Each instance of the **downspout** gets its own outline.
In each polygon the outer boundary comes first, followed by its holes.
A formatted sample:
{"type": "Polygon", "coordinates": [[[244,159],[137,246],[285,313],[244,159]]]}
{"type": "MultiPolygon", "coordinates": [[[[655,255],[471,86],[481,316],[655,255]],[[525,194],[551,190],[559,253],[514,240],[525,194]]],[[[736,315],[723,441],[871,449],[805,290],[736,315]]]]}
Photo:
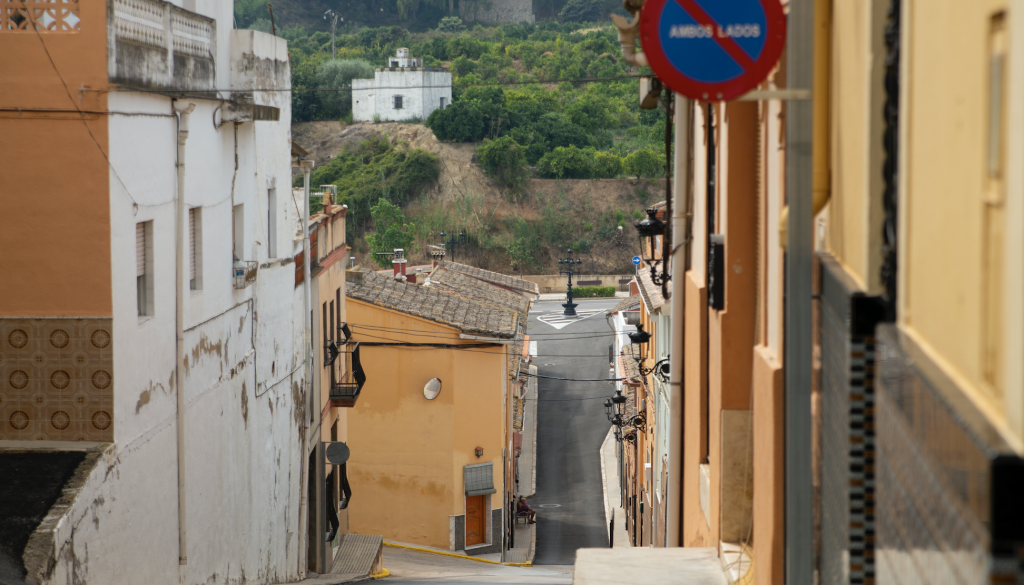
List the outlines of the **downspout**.
{"type": "Polygon", "coordinates": [[[682,486],[683,468],[682,463],[684,412],[683,397],[685,290],[686,266],[690,237],[688,217],[690,186],[690,100],[677,94],[675,99],[676,125],[675,156],[675,179],[672,206],[672,234],[676,234],[671,257],[671,268],[673,291],[671,298],[671,350],[673,357],[670,362],[670,372],[668,464],[668,502],[666,534],[666,547],[681,547],[682,507],[682,486]]]}
{"type": "MultiPolygon", "coordinates": [[[[831,156],[830,128],[831,110],[830,88],[831,68],[831,5],[829,0],[814,0],[815,15],[814,56],[813,107],[813,133],[814,149],[812,155],[813,182],[812,193],[812,214],[816,217],[830,200],[831,176],[830,168],[831,156]]],[[[779,234],[781,246],[785,249],[788,235],[788,218],[789,210],[788,205],[782,210],[779,221],[779,234]]]]}
{"type": "Polygon", "coordinates": [[[186,473],[185,442],[185,406],[183,364],[185,358],[184,337],[184,256],[183,247],[186,243],[185,218],[187,211],[185,200],[186,158],[185,146],[189,133],[189,120],[191,112],[195,109],[195,103],[173,101],[173,110],[178,113],[177,152],[177,203],[176,226],[176,344],[175,365],[177,447],[178,484],[179,565],[187,565],[186,512],[186,493],[185,489],[186,473]]]}
{"type": "MultiPolygon", "coordinates": [[[[314,160],[300,160],[299,164],[303,172],[304,193],[302,215],[303,253],[303,308],[305,365],[304,386],[307,391],[306,399],[311,408],[311,413],[317,411],[312,406],[312,377],[313,373],[312,357],[311,289],[309,217],[310,187],[310,175],[314,160]]],[[[309,517],[306,506],[312,506],[313,502],[305,502],[309,491],[307,484],[302,491],[300,509],[303,513],[303,521],[309,517]]],[[[303,469],[308,468],[308,455],[305,450],[309,444],[308,431],[303,438],[303,469]]],[[[306,428],[310,428],[308,415],[303,415],[303,423],[306,428]]],[[[319,473],[307,478],[307,482],[318,481],[319,473]]],[[[323,536],[317,529],[313,532],[322,540],[323,536]]],[[[307,525],[304,532],[308,539],[309,528],[307,525]]],[[[304,568],[302,575],[308,568],[308,558],[304,568]]],[[[304,551],[308,555],[309,546],[308,542],[304,551]]],[[[301,551],[297,556],[301,559],[305,557],[301,551]]],[[[323,469],[318,460],[318,469],[323,469]]],[[[322,550],[322,546],[318,546],[318,550],[322,550]]]]}
{"type": "Polygon", "coordinates": [[[618,36],[621,48],[621,53],[625,61],[633,66],[641,67],[649,65],[645,53],[636,51],[636,30],[640,22],[639,13],[639,7],[637,11],[633,13],[633,21],[631,22],[624,17],[614,14],[611,15],[612,20],[618,31],[618,36]]]}
{"type": "MultiPolygon", "coordinates": [[[[305,398],[307,407],[310,403],[312,368],[310,298],[310,273],[308,269],[309,255],[308,214],[309,172],[306,166],[312,165],[312,161],[300,160],[293,162],[293,167],[303,168],[304,176],[305,209],[300,220],[303,224],[303,258],[304,262],[303,297],[303,322],[304,326],[303,347],[304,372],[303,377],[303,388],[306,392],[305,398]]],[[[300,497],[299,520],[300,545],[297,555],[297,574],[301,577],[307,574],[308,564],[305,552],[308,551],[308,542],[303,541],[308,538],[308,481],[312,481],[307,477],[308,461],[308,434],[310,427],[307,413],[303,411],[301,431],[301,482],[302,488],[300,497]]]]}

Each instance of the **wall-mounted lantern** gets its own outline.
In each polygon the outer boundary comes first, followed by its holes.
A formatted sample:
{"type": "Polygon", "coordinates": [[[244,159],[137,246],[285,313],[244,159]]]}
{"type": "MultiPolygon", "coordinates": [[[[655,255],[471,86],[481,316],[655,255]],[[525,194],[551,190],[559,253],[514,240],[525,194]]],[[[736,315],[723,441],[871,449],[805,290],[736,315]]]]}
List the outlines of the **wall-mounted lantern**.
{"type": "Polygon", "coordinates": [[[483,457],[482,456],[484,451],[482,447],[479,446],[475,448],[475,454],[477,458],[483,457]]]}

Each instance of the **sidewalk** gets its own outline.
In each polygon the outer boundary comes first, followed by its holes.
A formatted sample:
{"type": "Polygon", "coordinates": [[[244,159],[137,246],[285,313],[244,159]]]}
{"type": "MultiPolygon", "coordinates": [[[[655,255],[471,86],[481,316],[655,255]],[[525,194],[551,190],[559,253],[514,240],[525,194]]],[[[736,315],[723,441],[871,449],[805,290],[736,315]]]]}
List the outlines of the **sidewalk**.
{"type": "Polygon", "coordinates": [[[606,526],[610,525],[613,519],[612,531],[609,535],[613,548],[624,548],[631,547],[625,525],[625,512],[621,505],[621,485],[619,475],[619,465],[616,455],[617,444],[614,435],[614,428],[610,428],[600,450],[602,469],[602,476],[605,499],[605,518],[606,526]]]}
{"type": "MultiPolygon", "coordinates": [[[[538,405],[537,367],[532,365],[529,368],[530,377],[527,383],[526,400],[523,425],[523,441],[522,450],[519,456],[519,474],[518,495],[532,496],[536,490],[537,409],[538,405]]],[[[515,548],[503,552],[502,560],[507,563],[531,563],[535,555],[536,539],[536,526],[517,522],[515,526],[515,548]]]]}
{"type": "MultiPolygon", "coordinates": [[[[631,295],[625,291],[617,291],[614,297],[574,297],[574,302],[583,302],[593,300],[607,300],[613,298],[627,298],[631,295]]],[[[566,292],[561,292],[557,293],[544,293],[539,295],[538,301],[558,301],[565,302],[566,296],[566,292]]]]}

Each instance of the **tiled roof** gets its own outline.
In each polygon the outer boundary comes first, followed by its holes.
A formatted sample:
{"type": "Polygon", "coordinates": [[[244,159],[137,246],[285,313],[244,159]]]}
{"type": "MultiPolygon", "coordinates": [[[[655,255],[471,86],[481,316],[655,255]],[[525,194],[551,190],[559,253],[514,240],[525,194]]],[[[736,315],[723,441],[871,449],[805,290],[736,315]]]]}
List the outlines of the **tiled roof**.
{"type": "Polygon", "coordinates": [[[499,303],[486,301],[457,294],[434,287],[419,286],[372,272],[350,272],[346,288],[346,297],[373,304],[407,314],[420,317],[459,329],[463,333],[511,339],[517,335],[520,317],[518,311],[499,303]]]}
{"type": "Polygon", "coordinates": [[[636,358],[632,344],[628,344],[623,346],[620,358],[621,367],[628,384],[639,384],[641,380],[639,365],[636,358]]]}
{"type": "Polygon", "coordinates": [[[642,302],[639,294],[637,294],[625,299],[620,302],[606,313],[609,316],[619,312],[625,311],[639,306],[642,302]]]}
{"type": "Polygon", "coordinates": [[[646,267],[639,270],[636,279],[640,293],[650,311],[654,311],[667,303],[662,294],[662,289],[660,285],[655,285],[652,280],[650,274],[650,269],[646,267]]]}
{"type": "Polygon", "coordinates": [[[524,327],[530,301],[521,294],[494,285],[469,275],[462,271],[453,268],[451,263],[443,263],[432,271],[426,282],[425,286],[438,289],[446,292],[508,308],[519,312],[524,327]]]}
{"type": "Polygon", "coordinates": [[[539,294],[539,289],[538,284],[507,275],[489,271],[470,266],[448,261],[442,261],[439,266],[451,269],[483,281],[519,291],[536,295],[539,294]]]}

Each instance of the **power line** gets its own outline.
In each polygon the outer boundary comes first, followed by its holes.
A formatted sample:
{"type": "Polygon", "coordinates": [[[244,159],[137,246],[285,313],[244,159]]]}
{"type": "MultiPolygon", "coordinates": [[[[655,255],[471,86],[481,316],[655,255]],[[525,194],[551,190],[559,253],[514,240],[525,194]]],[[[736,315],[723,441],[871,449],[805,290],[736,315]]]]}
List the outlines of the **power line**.
{"type": "MultiPolygon", "coordinates": [[[[429,334],[421,336],[429,336],[440,337],[447,336],[458,337],[461,333],[435,332],[428,330],[410,329],[376,326],[348,322],[349,326],[354,328],[367,329],[377,332],[390,333],[398,333],[414,335],[408,332],[424,333],[429,334]]],[[[558,332],[556,333],[527,333],[531,338],[535,337],[554,336],[564,337],[567,339],[588,334],[592,336],[593,332],[572,333],[564,332],[558,332]]],[[[602,333],[601,336],[606,335],[602,333]]]]}
{"type": "MultiPolygon", "coordinates": [[[[556,79],[525,81],[502,81],[445,85],[391,86],[361,88],[357,91],[397,90],[406,89],[437,89],[526,85],[541,85],[565,83],[600,83],[640,78],[645,76],[636,74],[608,77],[586,77],[566,79],[556,79]]],[[[293,93],[308,92],[350,92],[355,90],[351,87],[333,88],[258,88],[241,90],[237,88],[231,89],[216,89],[197,91],[190,91],[186,89],[165,89],[155,90],[129,87],[118,87],[114,91],[124,92],[166,94],[170,93],[194,96],[208,96],[216,93],[216,99],[224,99],[219,96],[220,92],[238,93],[239,91],[250,92],[278,93],[287,92],[293,93]]]]}

